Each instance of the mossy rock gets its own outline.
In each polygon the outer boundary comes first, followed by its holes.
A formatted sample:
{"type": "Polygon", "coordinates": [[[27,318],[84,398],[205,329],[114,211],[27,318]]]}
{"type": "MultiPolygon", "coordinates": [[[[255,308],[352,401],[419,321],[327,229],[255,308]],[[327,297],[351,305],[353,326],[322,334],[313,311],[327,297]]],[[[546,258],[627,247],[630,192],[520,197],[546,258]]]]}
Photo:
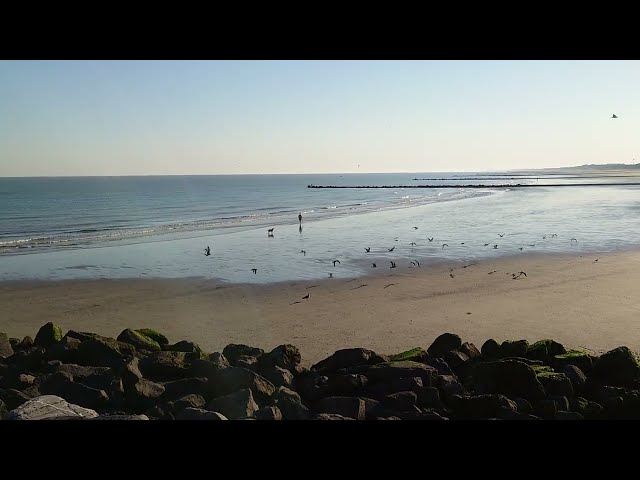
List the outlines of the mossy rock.
{"type": "Polygon", "coordinates": [[[170,343],[167,337],[156,331],[152,329],[146,328],[142,328],[144,329],[140,329],[134,330],[137,332],[147,337],[156,342],[160,345],[165,345],[170,343]]]}
{"type": "Polygon", "coordinates": [[[553,361],[554,365],[559,369],[567,365],[574,365],[579,368],[585,373],[590,371],[593,365],[592,359],[589,353],[581,350],[571,350],[563,354],[554,356],[553,361]]]}
{"type": "Polygon", "coordinates": [[[528,348],[533,349],[541,347],[545,347],[547,351],[550,356],[565,354],[567,351],[563,345],[551,339],[545,339],[535,342],[528,348]]]}
{"type": "Polygon", "coordinates": [[[511,341],[507,340],[501,344],[501,348],[502,354],[506,357],[525,357],[527,350],[529,346],[527,340],[523,340],[511,341]]]}
{"type": "Polygon", "coordinates": [[[34,345],[44,347],[46,348],[60,341],[63,337],[62,331],[60,327],[52,322],[48,322],[40,328],[34,340],[34,345]]]}
{"type": "Polygon", "coordinates": [[[536,374],[536,376],[547,376],[551,375],[556,374],[552,368],[547,366],[539,365],[531,365],[529,366],[533,369],[536,374]]]}
{"type": "Polygon", "coordinates": [[[163,345],[162,349],[168,351],[175,351],[186,352],[195,354],[195,357],[203,360],[207,360],[208,356],[201,348],[197,343],[184,340],[182,340],[173,345],[163,345]]]}
{"type": "Polygon", "coordinates": [[[415,348],[404,352],[388,356],[391,362],[407,361],[412,361],[424,363],[429,357],[428,353],[424,349],[420,347],[415,348]]]}
{"type": "Polygon", "coordinates": [[[126,329],[118,336],[117,340],[121,342],[128,343],[134,346],[138,349],[152,351],[160,351],[161,348],[158,342],[147,336],[137,331],[126,329]]]}

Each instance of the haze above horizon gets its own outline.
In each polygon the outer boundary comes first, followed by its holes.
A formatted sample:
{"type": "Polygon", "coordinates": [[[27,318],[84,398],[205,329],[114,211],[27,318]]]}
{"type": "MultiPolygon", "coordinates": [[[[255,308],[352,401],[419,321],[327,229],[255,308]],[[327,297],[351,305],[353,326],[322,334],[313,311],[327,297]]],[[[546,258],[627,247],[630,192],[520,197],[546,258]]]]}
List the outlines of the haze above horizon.
{"type": "Polygon", "coordinates": [[[552,168],[590,164],[636,164],[636,133],[640,127],[640,61],[0,61],[0,176],[91,176],[425,172],[473,172],[552,168]]]}

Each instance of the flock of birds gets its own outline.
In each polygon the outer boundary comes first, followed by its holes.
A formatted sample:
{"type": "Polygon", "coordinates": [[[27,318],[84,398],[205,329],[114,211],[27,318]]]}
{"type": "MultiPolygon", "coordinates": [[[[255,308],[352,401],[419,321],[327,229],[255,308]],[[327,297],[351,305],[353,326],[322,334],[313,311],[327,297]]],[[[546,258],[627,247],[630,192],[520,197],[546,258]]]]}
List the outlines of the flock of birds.
{"type": "MultiPolygon", "coordinates": [[[[526,271],[519,271],[521,272],[511,274],[514,280],[520,279],[522,276],[527,277],[526,271]]],[[[412,260],[409,264],[409,268],[417,268],[421,266],[419,260],[412,260]]],[[[267,229],[267,234],[270,238],[274,237],[274,227],[267,229]]],[[[542,239],[545,240],[548,238],[555,238],[559,236],[555,233],[550,235],[542,235],[542,239]]],[[[390,259],[390,269],[398,268],[396,262],[390,259]]],[[[499,245],[490,243],[484,243],[485,247],[492,245],[492,249],[498,249],[499,245]]],[[[333,268],[341,264],[339,259],[332,260],[333,268]]],[[[208,245],[205,249],[205,256],[208,256],[212,253],[208,245]]],[[[364,247],[365,253],[371,253],[371,247],[364,247]]],[[[301,300],[306,300],[310,299],[310,295],[308,292],[301,300]]],[[[431,243],[434,241],[435,237],[426,237],[428,242],[431,243]]],[[[578,243],[577,238],[571,238],[570,243],[578,243]]],[[[449,247],[448,243],[442,243],[441,249],[449,247]]],[[[396,246],[387,249],[388,252],[393,252],[396,248],[396,246]]],[[[257,268],[251,268],[252,273],[257,274],[257,268]]],[[[333,278],[333,272],[328,272],[328,278],[333,278]]],[[[497,236],[501,238],[505,237],[506,233],[502,233],[497,236]]],[[[372,268],[377,268],[377,263],[372,262],[372,268]]],[[[306,256],[306,250],[302,249],[300,253],[306,256]]],[[[535,247],[537,243],[528,244],[529,247],[535,247]]],[[[412,246],[418,246],[413,240],[410,244],[412,246]]],[[[525,247],[522,246],[517,249],[522,252],[525,247]]],[[[449,273],[451,278],[455,277],[454,273],[449,273]]],[[[413,230],[417,230],[420,228],[414,225],[413,230]]],[[[394,241],[398,242],[399,238],[395,236],[394,241]]],[[[487,272],[491,275],[497,271],[487,272]]],[[[388,284],[385,288],[395,284],[388,284]]],[[[465,242],[461,242],[460,245],[465,245],[465,242]]],[[[471,265],[465,265],[464,268],[471,265]]],[[[449,272],[453,272],[452,268],[449,272]]],[[[595,262],[599,261],[596,258],[595,262]]]]}

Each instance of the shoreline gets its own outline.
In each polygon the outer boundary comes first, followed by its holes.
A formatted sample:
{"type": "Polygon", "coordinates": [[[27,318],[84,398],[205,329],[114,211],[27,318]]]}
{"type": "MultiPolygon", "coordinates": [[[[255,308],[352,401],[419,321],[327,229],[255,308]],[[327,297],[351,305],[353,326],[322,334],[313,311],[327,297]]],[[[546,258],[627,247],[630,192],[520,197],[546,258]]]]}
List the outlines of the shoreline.
{"type": "Polygon", "coordinates": [[[303,354],[302,363],[308,366],[341,348],[362,347],[389,354],[420,346],[426,347],[442,332],[449,331],[471,341],[522,339],[534,342],[543,338],[553,338],[572,348],[585,348],[597,352],[623,345],[637,351],[634,339],[640,337],[640,326],[633,321],[640,312],[640,305],[633,285],[640,281],[634,265],[640,264],[640,249],[631,251],[582,255],[550,254],[525,254],[471,263],[446,261],[434,266],[418,268],[380,268],[381,272],[361,277],[289,281],[264,284],[232,283],[197,277],[172,279],[12,280],[0,282],[0,330],[17,339],[31,334],[47,321],[59,323],[65,332],[70,329],[94,332],[116,338],[124,328],[153,328],[165,334],[173,342],[185,339],[197,341],[206,352],[221,351],[228,343],[242,343],[268,349],[287,342],[296,345],[303,354]],[[525,271],[528,276],[513,280],[510,274],[525,271]],[[311,293],[310,300],[301,300],[306,293],[311,293]]]}

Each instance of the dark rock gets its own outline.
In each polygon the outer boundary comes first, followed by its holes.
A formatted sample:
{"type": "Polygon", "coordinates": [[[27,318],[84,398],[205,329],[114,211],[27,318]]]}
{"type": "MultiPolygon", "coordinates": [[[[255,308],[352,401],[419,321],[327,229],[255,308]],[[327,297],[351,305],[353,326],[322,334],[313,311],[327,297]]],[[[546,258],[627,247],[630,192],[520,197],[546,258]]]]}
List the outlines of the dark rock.
{"type": "Polygon", "coordinates": [[[435,412],[423,413],[425,412],[400,412],[395,415],[401,420],[418,421],[437,421],[448,420],[448,418],[442,416],[435,412]]]}
{"type": "Polygon", "coordinates": [[[276,405],[280,410],[284,420],[306,420],[310,418],[311,414],[308,408],[300,402],[289,396],[282,396],[277,400],[276,405]]]}
{"type": "Polygon", "coordinates": [[[194,359],[191,365],[191,372],[192,376],[203,377],[210,379],[214,378],[218,371],[229,367],[219,363],[213,362],[208,360],[194,359]]]}
{"type": "Polygon", "coordinates": [[[510,418],[513,420],[542,420],[540,417],[530,414],[519,413],[510,418]]]}
{"type": "Polygon", "coordinates": [[[186,352],[190,353],[195,354],[196,357],[205,360],[209,358],[200,347],[197,343],[184,340],[182,340],[173,345],[167,345],[162,347],[163,350],[174,351],[186,352]]]}
{"type": "Polygon", "coordinates": [[[517,410],[518,412],[523,414],[527,414],[532,413],[533,409],[530,402],[529,401],[525,399],[520,397],[517,397],[513,399],[514,402],[517,406],[517,410]]]}
{"type": "Polygon", "coordinates": [[[140,349],[150,351],[160,351],[161,349],[160,344],[154,340],[139,332],[129,329],[124,329],[121,333],[117,338],[118,341],[126,343],[133,345],[136,349],[140,349]]]}
{"type": "Polygon", "coordinates": [[[466,419],[510,418],[518,411],[517,404],[503,395],[497,394],[489,394],[487,395],[471,396],[469,397],[456,395],[451,397],[451,404],[457,418],[466,419]]]}
{"type": "Polygon", "coordinates": [[[586,376],[577,366],[573,365],[564,365],[563,372],[571,382],[574,388],[574,390],[579,388],[583,386],[586,382],[586,376]]]}
{"type": "Polygon", "coordinates": [[[335,397],[327,397],[314,403],[314,410],[320,413],[330,413],[337,414],[359,420],[365,420],[365,403],[362,399],[354,397],[343,397],[337,396],[335,397]]]}
{"type": "Polygon", "coordinates": [[[312,402],[324,396],[326,385],[328,378],[327,376],[321,375],[314,371],[308,371],[308,372],[299,376],[295,380],[295,386],[301,397],[307,402],[312,402]]]}
{"type": "Polygon", "coordinates": [[[186,408],[181,410],[176,417],[176,420],[228,420],[223,414],[217,412],[213,412],[197,408],[186,408]]]}
{"type": "Polygon", "coordinates": [[[51,322],[48,322],[40,328],[37,334],[33,343],[37,346],[40,346],[46,348],[56,343],[61,341],[62,337],[63,337],[61,328],[57,325],[51,322]]]}
{"type": "Polygon", "coordinates": [[[0,420],[4,420],[6,417],[8,412],[7,408],[5,404],[1,399],[0,401],[0,420]]]}
{"type": "Polygon", "coordinates": [[[72,403],[90,409],[99,409],[105,407],[109,401],[109,397],[104,390],[92,388],[81,383],[74,383],[72,375],[66,372],[59,372],[45,375],[39,381],[39,389],[42,394],[59,396],[72,403]]]}
{"type": "MultiPolygon", "coordinates": [[[[248,356],[242,356],[233,363],[233,366],[240,368],[244,368],[258,373],[258,367],[259,369],[258,361],[256,357],[248,356]]],[[[275,367],[270,365],[265,367],[265,371],[275,367]]]]}
{"type": "Polygon", "coordinates": [[[70,417],[89,418],[93,418],[99,415],[93,410],[85,408],[72,404],[57,396],[51,395],[46,395],[27,400],[7,414],[6,420],[43,420],[58,417],[63,417],[68,420],[70,417]]]}
{"type": "Polygon", "coordinates": [[[160,333],[152,329],[145,328],[141,329],[134,330],[141,334],[154,341],[160,345],[160,346],[164,345],[169,344],[168,338],[160,333]]]}
{"type": "Polygon", "coordinates": [[[139,359],[136,357],[132,357],[125,362],[120,370],[120,374],[124,387],[127,388],[133,387],[143,376],[139,368],[139,359]]]}
{"type": "Polygon", "coordinates": [[[555,373],[553,374],[546,374],[538,375],[537,377],[548,395],[554,395],[572,397],[574,393],[571,382],[567,376],[561,373],[555,373]]]}
{"type": "Polygon", "coordinates": [[[109,367],[97,367],[85,366],[74,364],[62,364],[55,369],[54,373],[62,372],[67,373],[73,376],[74,380],[86,378],[90,376],[112,376],[114,371],[109,367]]]}
{"type": "Polygon", "coordinates": [[[398,361],[413,361],[423,363],[430,359],[429,354],[422,348],[418,347],[413,349],[403,352],[389,356],[389,361],[393,362],[398,361]]]}
{"type": "Polygon", "coordinates": [[[544,399],[537,401],[534,405],[534,413],[543,419],[553,419],[557,411],[557,403],[552,399],[544,399]]]}
{"type": "Polygon", "coordinates": [[[603,407],[599,404],[595,402],[590,401],[582,397],[576,397],[570,401],[571,410],[579,413],[587,419],[597,419],[601,417],[603,411],[603,407]]]}
{"type": "Polygon", "coordinates": [[[259,367],[257,368],[260,370],[273,366],[277,366],[291,371],[301,362],[301,355],[297,347],[289,344],[285,344],[274,348],[271,352],[261,355],[258,360],[259,367]]]}
{"type": "Polygon", "coordinates": [[[435,368],[418,362],[405,361],[403,362],[398,362],[382,363],[371,366],[361,366],[343,370],[337,373],[346,374],[360,374],[365,375],[371,384],[378,382],[389,382],[395,379],[420,377],[423,381],[423,385],[431,385],[432,379],[437,373],[435,368]]]}
{"type": "Polygon", "coordinates": [[[243,389],[251,389],[254,396],[259,404],[264,404],[269,403],[269,400],[276,390],[273,384],[263,377],[249,370],[236,367],[229,367],[214,371],[212,376],[208,377],[212,391],[215,396],[222,396],[230,394],[243,389]]]}
{"type": "Polygon", "coordinates": [[[559,411],[568,411],[570,408],[570,403],[567,397],[565,396],[556,395],[552,395],[548,397],[549,399],[555,401],[556,405],[556,410],[559,411]]]}
{"type": "Polygon", "coordinates": [[[481,357],[482,355],[481,353],[473,343],[464,342],[461,346],[459,350],[466,355],[469,359],[473,360],[481,357]]]}
{"type": "Polygon", "coordinates": [[[18,350],[17,346],[18,347],[20,343],[20,339],[18,338],[10,337],[9,336],[8,341],[13,351],[14,352],[18,350]]]}
{"type": "Polygon", "coordinates": [[[555,368],[561,370],[568,365],[574,365],[581,369],[585,373],[589,373],[593,366],[592,357],[588,353],[579,351],[572,350],[564,354],[554,356],[552,360],[555,368]]]}
{"type": "Polygon", "coordinates": [[[21,350],[16,352],[5,360],[6,364],[11,365],[17,370],[23,372],[37,372],[42,370],[46,363],[43,347],[34,347],[27,350],[21,350]]]}
{"type": "Polygon", "coordinates": [[[402,419],[396,416],[391,416],[389,417],[376,417],[375,420],[383,421],[394,420],[400,420],[402,419]]]}
{"type": "Polygon", "coordinates": [[[132,387],[125,391],[125,399],[128,409],[137,413],[142,413],[152,408],[157,402],[165,391],[165,389],[163,385],[142,378],[132,387]]]}
{"type": "Polygon", "coordinates": [[[500,360],[497,361],[476,364],[473,370],[473,377],[476,390],[479,393],[498,393],[506,395],[519,396],[531,400],[541,399],[545,397],[545,390],[537,379],[535,371],[529,366],[522,362],[511,360],[500,360]]]}
{"type": "Polygon", "coordinates": [[[208,358],[209,361],[219,366],[220,367],[227,367],[231,366],[228,360],[223,354],[218,352],[214,352],[209,355],[208,358]]]}
{"type": "Polygon", "coordinates": [[[124,362],[125,357],[120,350],[117,341],[111,338],[93,335],[82,340],[76,351],[78,361],[81,365],[94,366],[101,366],[118,368],[124,362]]]}
{"type": "Polygon", "coordinates": [[[244,356],[250,356],[258,358],[264,353],[263,349],[251,347],[246,345],[238,344],[229,344],[224,348],[222,353],[227,360],[232,364],[234,364],[236,360],[244,356]]]}
{"type": "Polygon", "coordinates": [[[286,387],[279,387],[273,395],[273,401],[278,402],[283,399],[289,399],[298,403],[302,403],[300,395],[296,392],[286,387]]]}
{"type": "Polygon", "coordinates": [[[423,387],[417,391],[417,405],[421,407],[439,407],[441,404],[439,390],[434,387],[423,387]]]}
{"type": "Polygon", "coordinates": [[[489,359],[497,359],[503,357],[500,345],[493,339],[489,339],[483,344],[481,348],[481,352],[483,356],[489,359]]]}
{"type": "Polygon", "coordinates": [[[536,342],[528,347],[526,354],[527,358],[538,360],[548,364],[555,355],[561,355],[566,353],[566,350],[563,345],[550,339],[545,339],[536,342]]]}
{"type": "Polygon", "coordinates": [[[162,383],[164,390],[162,398],[166,401],[172,401],[191,394],[206,396],[211,389],[206,378],[201,378],[193,377],[169,382],[162,383]]]}
{"type": "Polygon", "coordinates": [[[554,417],[554,420],[584,420],[584,417],[580,414],[576,412],[568,411],[557,411],[554,417]]]}
{"type": "Polygon", "coordinates": [[[17,349],[24,350],[30,349],[31,348],[35,346],[34,340],[29,336],[25,336],[20,342],[17,346],[17,349]]]}
{"type": "Polygon", "coordinates": [[[65,336],[61,341],[48,347],[45,356],[45,360],[58,360],[64,363],[74,363],[83,360],[78,356],[78,351],[81,344],[81,341],[76,338],[65,336]]]}
{"type": "Polygon", "coordinates": [[[34,384],[35,376],[22,373],[13,370],[7,373],[4,377],[0,378],[0,388],[7,389],[13,388],[18,390],[22,390],[34,384]]]}
{"type": "MultiPolygon", "coordinates": [[[[379,382],[371,386],[366,391],[376,398],[380,398],[390,394],[407,391],[412,391],[416,392],[420,389],[424,387],[424,383],[421,377],[415,377],[411,378],[397,378],[387,382],[379,382]]],[[[342,394],[346,396],[355,396],[347,393],[342,394]]]]}
{"type": "Polygon", "coordinates": [[[444,359],[440,358],[434,358],[427,361],[426,363],[437,370],[437,375],[455,375],[448,364],[444,359]]]}
{"type": "Polygon", "coordinates": [[[449,366],[451,368],[455,370],[459,368],[467,362],[469,361],[469,357],[465,354],[458,350],[452,350],[445,353],[443,358],[449,366]]]}
{"type": "Polygon", "coordinates": [[[342,349],[337,351],[332,355],[312,366],[311,369],[322,373],[328,373],[335,372],[341,369],[347,369],[354,367],[373,365],[386,362],[387,358],[370,350],[359,348],[353,348],[351,349],[342,349]]]}
{"type": "Polygon", "coordinates": [[[350,374],[348,375],[332,375],[329,377],[325,377],[326,381],[319,387],[320,392],[319,396],[325,397],[328,396],[356,396],[361,393],[363,393],[368,383],[367,379],[364,375],[354,374],[350,374]]]}
{"type": "Polygon", "coordinates": [[[337,414],[327,413],[321,413],[315,416],[315,420],[355,420],[355,419],[337,414]]]}
{"type": "Polygon", "coordinates": [[[139,415],[115,414],[110,414],[106,415],[100,415],[97,417],[89,419],[92,420],[106,420],[125,421],[123,420],[129,421],[133,420],[134,421],[144,421],[144,420],[148,421],[150,418],[143,414],[139,415]]]}
{"type": "Polygon", "coordinates": [[[417,396],[415,392],[406,391],[388,395],[383,399],[383,405],[389,409],[395,411],[399,411],[399,412],[411,410],[417,403],[417,396]]]}
{"type": "Polygon", "coordinates": [[[27,401],[31,399],[31,397],[20,391],[15,389],[0,389],[0,399],[5,405],[8,410],[13,410],[15,409],[27,401]]]}
{"type": "Polygon", "coordinates": [[[501,345],[501,349],[503,356],[510,357],[525,357],[529,346],[528,342],[525,340],[520,340],[516,341],[504,341],[501,345]]]}
{"type": "Polygon", "coordinates": [[[149,410],[145,412],[148,417],[155,420],[175,420],[174,415],[169,410],[175,408],[172,403],[162,406],[156,405],[149,410]]]}
{"type": "Polygon", "coordinates": [[[190,365],[187,360],[187,352],[161,351],[159,352],[154,352],[140,361],[139,367],[145,378],[151,378],[157,380],[169,380],[188,377],[190,373],[190,365]]]}
{"type": "Polygon", "coordinates": [[[602,355],[593,366],[590,375],[598,379],[607,385],[620,385],[622,386],[631,384],[638,376],[640,372],[640,368],[633,353],[626,347],[619,347],[602,355]]]}
{"type": "Polygon", "coordinates": [[[118,341],[117,340],[120,351],[125,358],[134,358],[132,357],[140,358],[144,358],[144,352],[148,350],[142,350],[138,351],[135,346],[129,343],[118,341]]]}
{"type": "Polygon", "coordinates": [[[450,375],[439,375],[436,380],[436,384],[446,397],[449,397],[453,395],[463,395],[467,393],[465,387],[458,381],[457,377],[450,375]]]}
{"type": "Polygon", "coordinates": [[[221,413],[230,419],[234,419],[246,417],[253,417],[254,413],[259,409],[258,405],[254,400],[251,389],[246,388],[224,396],[212,399],[207,406],[208,410],[221,413]]]}
{"type": "Polygon", "coordinates": [[[265,368],[260,371],[261,375],[268,380],[276,387],[284,386],[290,388],[293,383],[294,376],[291,372],[282,368],[277,366],[272,366],[274,367],[265,368]]]}
{"type": "Polygon", "coordinates": [[[427,351],[430,356],[440,358],[444,356],[444,354],[450,351],[455,350],[461,348],[462,342],[459,336],[455,334],[449,333],[444,333],[436,338],[432,344],[427,351]]]}
{"type": "Polygon", "coordinates": [[[360,399],[365,403],[365,419],[369,420],[370,419],[374,419],[378,417],[384,416],[388,415],[386,410],[379,401],[365,397],[360,399]]]}
{"type": "Polygon", "coordinates": [[[206,404],[206,400],[200,395],[190,394],[180,398],[172,403],[172,408],[176,413],[185,408],[203,408],[206,404]]]}
{"type": "Polygon", "coordinates": [[[257,410],[255,413],[255,418],[258,420],[282,420],[283,416],[279,408],[275,406],[267,406],[257,410]]]}

